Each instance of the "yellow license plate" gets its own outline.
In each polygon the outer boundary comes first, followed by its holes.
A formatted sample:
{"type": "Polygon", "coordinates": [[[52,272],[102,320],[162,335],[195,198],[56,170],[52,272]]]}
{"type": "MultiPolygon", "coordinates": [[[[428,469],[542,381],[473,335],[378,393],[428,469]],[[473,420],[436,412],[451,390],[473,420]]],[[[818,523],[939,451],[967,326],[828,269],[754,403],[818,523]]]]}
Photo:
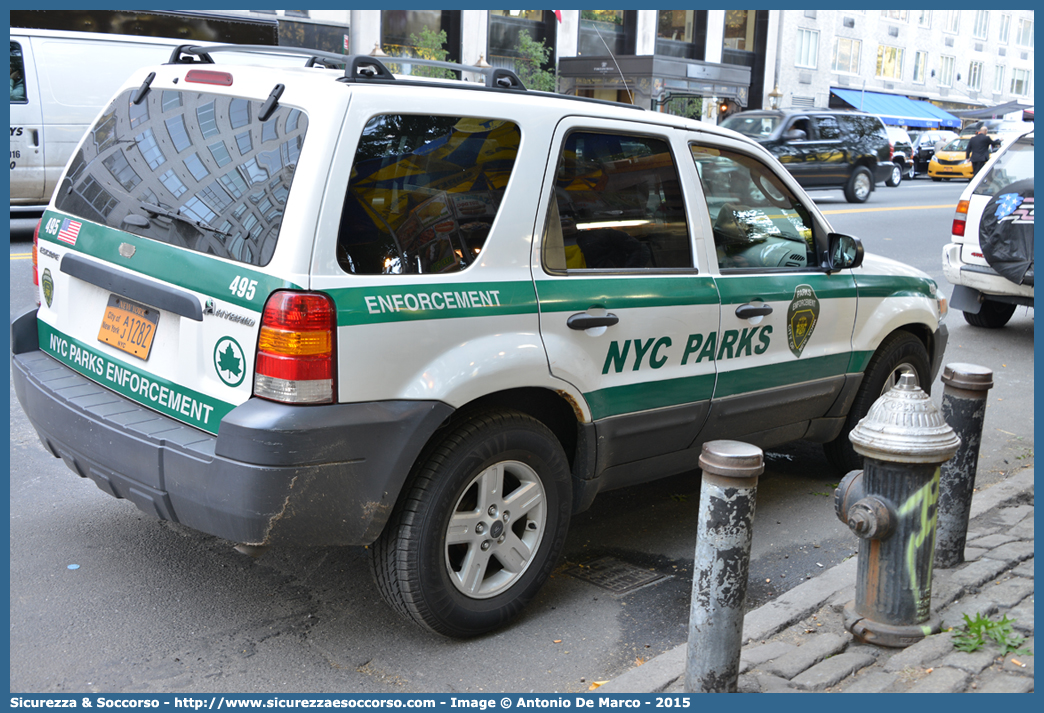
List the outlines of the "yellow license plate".
{"type": "Polygon", "coordinates": [[[111,294],[108,301],[98,335],[99,341],[112,345],[116,348],[143,360],[147,360],[149,355],[159,320],[159,310],[139,304],[117,295],[111,294]]]}

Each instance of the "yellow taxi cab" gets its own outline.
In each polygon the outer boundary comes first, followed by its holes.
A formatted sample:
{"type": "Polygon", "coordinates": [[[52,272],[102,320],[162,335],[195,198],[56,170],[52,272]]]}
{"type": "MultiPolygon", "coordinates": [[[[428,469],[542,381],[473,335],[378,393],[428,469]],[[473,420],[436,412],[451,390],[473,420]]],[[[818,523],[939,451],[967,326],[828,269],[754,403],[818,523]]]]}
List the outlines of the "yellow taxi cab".
{"type": "Polygon", "coordinates": [[[929,161],[928,174],[933,181],[949,180],[951,178],[971,179],[973,175],[973,170],[971,162],[966,153],[970,136],[963,136],[950,141],[940,148],[929,161]]]}

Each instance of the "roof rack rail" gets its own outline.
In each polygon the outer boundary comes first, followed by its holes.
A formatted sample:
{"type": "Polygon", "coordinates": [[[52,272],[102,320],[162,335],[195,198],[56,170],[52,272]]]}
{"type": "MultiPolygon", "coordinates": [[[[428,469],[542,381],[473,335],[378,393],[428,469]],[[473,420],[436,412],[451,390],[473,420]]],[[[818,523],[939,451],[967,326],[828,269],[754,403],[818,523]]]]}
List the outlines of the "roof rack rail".
{"type": "Polygon", "coordinates": [[[168,64],[206,63],[213,64],[212,54],[223,52],[245,52],[261,54],[296,55],[307,57],[305,67],[320,66],[332,69],[344,67],[344,81],[395,81],[395,77],[388,69],[386,64],[407,64],[437,67],[459,72],[470,72],[484,76],[485,87],[525,91],[525,86],[515,73],[505,68],[495,67],[485,68],[442,61],[403,57],[388,57],[380,59],[367,55],[343,55],[312,49],[286,46],[250,45],[230,45],[180,45],[174,49],[168,64]]]}

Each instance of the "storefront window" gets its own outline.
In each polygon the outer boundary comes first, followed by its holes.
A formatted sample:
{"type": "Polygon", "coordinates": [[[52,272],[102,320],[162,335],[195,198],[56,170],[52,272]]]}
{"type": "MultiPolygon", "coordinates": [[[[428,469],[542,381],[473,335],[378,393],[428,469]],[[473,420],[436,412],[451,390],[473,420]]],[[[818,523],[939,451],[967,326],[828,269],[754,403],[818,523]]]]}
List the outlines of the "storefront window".
{"type": "Polygon", "coordinates": [[[578,50],[580,56],[601,56],[633,54],[635,42],[636,11],[610,10],[581,10],[578,50]]]}
{"type": "Polygon", "coordinates": [[[704,50],[706,35],[707,11],[677,10],[660,11],[658,15],[656,54],[691,59],[706,59],[704,50]]]}
{"type": "MultiPolygon", "coordinates": [[[[490,10],[489,15],[489,33],[488,37],[489,51],[488,62],[496,67],[504,67],[514,70],[516,60],[521,56],[519,52],[520,38],[524,34],[534,41],[549,47],[554,47],[555,20],[552,11],[534,10],[490,10]]],[[[548,66],[542,69],[553,68],[555,63],[554,53],[549,56],[548,66]]]]}
{"type": "Polygon", "coordinates": [[[754,11],[744,10],[726,10],[724,41],[724,47],[728,49],[750,51],[754,50],[754,11]]]}
{"type": "Polygon", "coordinates": [[[460,11],[422,10],[394,10],[381,12],[382,39],[381,44],[384,51],[392,56],[425,56],[418,43],[425,34],[446,32],[446,40],[442,47],[448,52],[447,61],[460,62],[460,11]]]}

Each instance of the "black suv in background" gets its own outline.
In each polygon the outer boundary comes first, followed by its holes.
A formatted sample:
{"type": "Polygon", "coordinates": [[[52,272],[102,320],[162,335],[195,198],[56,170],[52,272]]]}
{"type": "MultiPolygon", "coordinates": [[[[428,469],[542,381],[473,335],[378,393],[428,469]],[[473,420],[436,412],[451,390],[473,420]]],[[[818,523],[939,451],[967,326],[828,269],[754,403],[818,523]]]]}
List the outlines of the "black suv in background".
{"type": "Polygon", "coordinates": [[[843,189],[846,200],[853,203],[865,203],[876,184],[892,179],[895,166],[892,162],[890,142],[884,125],[879,117],[859,112],[824,110],[760,110],[741,112],[729,117],[722,123],[722,127],[734,130],[759,142],[776,157],[806,190],[843,189]]]}

